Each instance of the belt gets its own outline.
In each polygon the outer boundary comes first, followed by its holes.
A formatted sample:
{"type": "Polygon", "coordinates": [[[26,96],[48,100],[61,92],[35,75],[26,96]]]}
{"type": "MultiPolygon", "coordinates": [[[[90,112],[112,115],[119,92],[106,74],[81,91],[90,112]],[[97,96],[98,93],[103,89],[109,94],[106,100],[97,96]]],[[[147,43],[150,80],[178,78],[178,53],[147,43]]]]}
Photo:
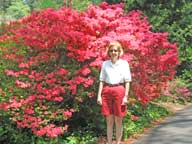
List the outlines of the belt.
{"type": "Polygon", "coordinates": [[[124,83],[113,84],[105,83],[104,82],[104,86],[114,87],[117,86],[124,86],[124,83]]]}

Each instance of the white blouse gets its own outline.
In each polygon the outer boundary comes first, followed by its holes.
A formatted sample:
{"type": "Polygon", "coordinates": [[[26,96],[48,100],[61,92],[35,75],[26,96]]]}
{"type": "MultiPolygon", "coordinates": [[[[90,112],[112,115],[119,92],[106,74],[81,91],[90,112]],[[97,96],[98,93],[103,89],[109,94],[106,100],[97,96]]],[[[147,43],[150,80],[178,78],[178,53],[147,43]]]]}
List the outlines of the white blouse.
{"type": "Polygon", "coordinates": [[[117,84],[126,82],[130,82],[131,81],[131,77],[130,68],[128,62],[125,60],[120,59],[114,64],[110,61],[112,60],[108,60],[103,62],[100,74],[100,81],[104,81],[106,83],[113,84],[117,84]]]}

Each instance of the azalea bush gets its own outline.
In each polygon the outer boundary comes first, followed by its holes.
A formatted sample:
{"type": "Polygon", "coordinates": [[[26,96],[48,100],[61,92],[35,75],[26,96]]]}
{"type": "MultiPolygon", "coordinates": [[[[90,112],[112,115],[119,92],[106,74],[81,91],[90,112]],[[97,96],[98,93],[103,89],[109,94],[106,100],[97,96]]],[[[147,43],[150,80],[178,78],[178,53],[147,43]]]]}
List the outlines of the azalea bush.
{"type": "Polygon", "coordinates": [[[177,57],[177,47],[175,43],[170,43],[167,38],[168,33],[155,33],[150,30],[151,26],[148,22],[147,18],[142,15],[141,11],[132,11],[128,13],[123,12],[123,4],[109,5],[106,3],[102,3],[98,6],[92,5],[84,12],[80,12],[63,6],[60,10],[48,9],[34,12],[29,16],[17,21],[11,23],[7,25],[5,34],[0,37],[0,54],[1,64],[0,68],[1,82],[0,86],[3,93],[0,98],[0,109],[7,112],[11,117],[12,121],[16,123],[18,128],[30,128],[35,135],[40,136],[44,136],[54,138],[78,126],[85,126],[91,123],[94,124],[91,128],[95,128],[102,129],[102,125],[98,128],[97,124],[103,120],[98,117],[99,109],[95,102],[97,93],[98,81],[98,77],[102,62],[107,59],[106,52],[107,46],[110,41],[117,40],[121,42],[124,48],[125,54],[121,57],[129,62],[132,74],[132,80],[130,96],[135,98],[143,105],[158,97],[161,91],[166,87],[169,80],[173,79],[175,71],[175,67],[178,62],[177,57]],[[77,121],[81,123],[77,125],[77,121]]]}

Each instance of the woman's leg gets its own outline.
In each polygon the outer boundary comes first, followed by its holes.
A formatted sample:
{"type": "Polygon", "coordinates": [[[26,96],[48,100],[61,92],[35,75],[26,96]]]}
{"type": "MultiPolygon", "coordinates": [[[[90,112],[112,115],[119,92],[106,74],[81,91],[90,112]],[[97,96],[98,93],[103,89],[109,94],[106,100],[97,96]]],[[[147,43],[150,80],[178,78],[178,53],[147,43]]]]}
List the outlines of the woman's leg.
{"type": "Polygon", "coordinates": [[[122,119],[124,118],[116,116],[115,115],[115,119],[116,131],[116,144],[120,144],[121,143],[123,128],[122,119]]]}
{"type": "Polygon", "coordinates": [[[106,116],[107,130],[107,138],[108,144],[112,144],[113,130],[114,120],[114,116],[113,115],[110,115],[106,116]]]}

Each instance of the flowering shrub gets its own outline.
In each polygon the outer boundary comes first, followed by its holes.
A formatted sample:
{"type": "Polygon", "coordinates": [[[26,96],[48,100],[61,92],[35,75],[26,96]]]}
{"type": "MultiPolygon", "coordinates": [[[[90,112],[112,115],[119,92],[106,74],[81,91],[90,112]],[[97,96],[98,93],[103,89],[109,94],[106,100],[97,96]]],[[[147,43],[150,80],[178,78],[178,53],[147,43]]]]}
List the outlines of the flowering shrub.
{"type": "MultiPolygon", "coordinates": [[[[167,96],[166,97],[162,97],[162,99],[165,98],[165,100],[170,101],[177,102],[182,104],[186,104],[187,102],[191,102],[191,99],[192,93],[189,88],[189,87],[186,83],[186,82],[181,79],[178,78],[168,83],[168,87],[166,89],[162,94],[163,96],[167,96]]],[[[160,98],[161,100],[161,97],[160,98]]]]}
{"type": "MultiPolygon", "coordinates": [[[[91,6],[84,12],[80,12],[64,7],[58,10],[48,9],[38,12],[34,12],[29,16],[9,24],[7,27],[7,33],[0,37],[0,55],[2,63],[0,74],[2,75],[0,88],[7,94],[1,97],[0,108],[8,112],[12,115],[12,120],[16,122],[18,127],[26,127],[31,128],[34,133],[39,136],[56,137],[68,130],[68,125],[67,121],[72,117],[74,112],[78,112],[82,102],[88,97],[91,98],[96,95],[99,70],[102,62],[106,59],[106,46],[112,40],[117,40],[121,42],[124,48],[125,54],[121,57],[127,60],[130,64],[133,79],[131,91],[131,95],[137,98],[143,105],[157,97],[163,88],[166,87],[167,81],[173,78],[175,71],[175,66],[178,62],[177,57],[177,49],[176,44],[171,44],[167,39],[167,33],[155,33],[150,31],[151,25],[149,25],[146,17],[144,17],[140,11],[133,11],[127,14],[123,14],[123,4],[110,5],[103,3],[98,6],[91,6]]],[[[91,111],[92,105],[86,106],[91,111]]]]}

